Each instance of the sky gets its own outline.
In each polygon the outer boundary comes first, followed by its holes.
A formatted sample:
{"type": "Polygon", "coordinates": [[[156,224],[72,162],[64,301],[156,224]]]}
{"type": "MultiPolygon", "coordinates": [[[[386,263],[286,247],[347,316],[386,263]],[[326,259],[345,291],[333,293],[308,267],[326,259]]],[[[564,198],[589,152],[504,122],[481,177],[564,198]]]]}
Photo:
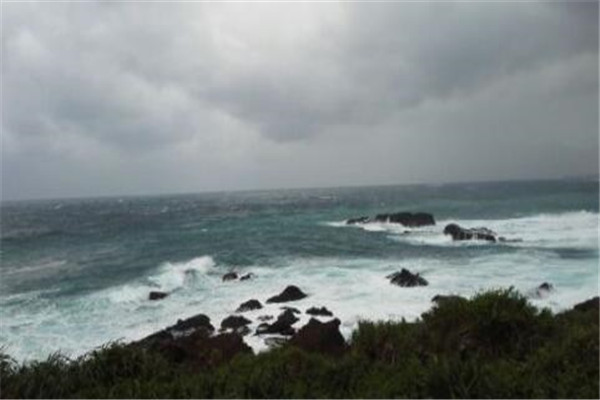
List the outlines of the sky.
{"type": "Polygon", "coordinates": [[[207,191],[552,178],[598,173],[598,2],[384,2],[270,3],[2,2],[2,199],[79,197],[109,195],[184,193],[207,191]]]}

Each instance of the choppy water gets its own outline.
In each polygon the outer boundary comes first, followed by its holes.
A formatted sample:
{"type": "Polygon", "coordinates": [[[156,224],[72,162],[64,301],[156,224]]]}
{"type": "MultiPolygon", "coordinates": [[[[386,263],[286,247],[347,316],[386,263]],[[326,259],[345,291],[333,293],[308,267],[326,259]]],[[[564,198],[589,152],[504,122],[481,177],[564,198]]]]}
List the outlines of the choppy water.
{"type": "MultiPolygon", "coordinates": [[[[302,309],[325,305],[342,320],[342,332],[348,335],[359,319],[414,319],[431,306],[431,296],[451,293],[469,295],[484,289],[512,286],[527,294],[545,280],[555,285],[556,292],[532,302],[558,311],[598,294],[598,182],[553,181],[543,182],[495,183],[267,191],[166,196],[39,201],[3,203],[1,210],[0,346],[18,360],[42,358],[58,350],[75,357],[112,339],[135,340],[184,318],[201,312],[210,316],[215,326],[248,298],[264,299],[279,292],[288,284],[296,284],[311,296],[293,304],[302,309]],[[423,211],[435,214],[437,226],[411,229],[390,224],[344,225],[346,218],[392,211],[423,211]],[[441,232],[449,221],[469,227],[485,226],[506,237],[524,239],[516,243],[454,243],[441,232]],[[402,288],[391,285],[384,276],[403,267],[422,274],[430,283],[428,287],[402,288]],[[221,282],[221,275],[230,270],[256,273],[257,279],[241,282],[221,282]],[[163,290],[173,292],[168,298],[153,303],[147,300],[149,290],[163,290]]],[[[249,318],[278,312],[277,307],[248,313],[249,318]]],[[[258,337],[248,339],[256,349],[265,348],[258,337]]]]}

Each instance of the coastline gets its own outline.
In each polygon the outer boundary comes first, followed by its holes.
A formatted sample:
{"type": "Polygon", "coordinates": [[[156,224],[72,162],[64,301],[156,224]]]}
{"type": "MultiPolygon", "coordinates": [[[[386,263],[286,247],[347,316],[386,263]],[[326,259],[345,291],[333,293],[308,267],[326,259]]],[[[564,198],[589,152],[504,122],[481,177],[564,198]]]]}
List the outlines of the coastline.
{"type": "Polygon", "coordinates": [[[556,314],[532,306],[525,297],[511,289],[482,292],[470,299],[459,297],[443,297],[416,322],[361,322],[348,343],[341,342],[335,319],[326,323],[309,322],[285,343],[279,343],[271,350],[257,354],[244,344],[241,335],[235,332],[210,332],[198,328],[210,321],[196,319],[196,327],[181,335],[161,336],[162,331],[152,335],[160,340],[144,340],[133,343],[112,343],[72,361],[55,354],[45,361],[16,365],[5,353],[0,358],[3,398],[64,397],[95,398],[127,397],[132,398],[216,398],[221,397],[254,398],[344,397],[348,398],[397,397],[421,398],[476,397],[511,398],[515,397],[582,398],[598,397],[598,297],[577,305],[573,309],[556,314]]]}

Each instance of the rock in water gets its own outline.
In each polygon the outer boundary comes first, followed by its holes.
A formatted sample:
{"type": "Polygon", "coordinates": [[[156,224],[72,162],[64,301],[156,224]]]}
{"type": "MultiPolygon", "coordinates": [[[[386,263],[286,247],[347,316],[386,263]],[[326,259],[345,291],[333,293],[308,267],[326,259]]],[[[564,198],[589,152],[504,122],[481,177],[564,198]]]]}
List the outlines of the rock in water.
{"type": "Polygon", "coordinates": [[[329,322],[323,323],[313,318],[311,318],[307,325],[303,326],[292,338],[289,343],[306,351],[315,352],[337,356],[342,354],[347,350],[347,345],[339,330],[340,322],[337,318],[329,322]]]}
{"type": "Polygon", "coordinates": [[[244,312],[263,308],[261,304],[258,300],[254,299],[252,299],[243,303],[237,308],[236,312],[244,312]]]}
{"type": "Polygon", "coordinates": [[[287,310],[278,316],[277,320],[271,324],[265,323],[260,324],[257,328],[256,333],[257,335],[268,334],[277,334],[289,336],[293,335],[295,333],[295,329],[291,326],[299,320],[294,314],[292,310],[287,310]]]}
{"type": "Polygon", "coordinates": [[[159,300],[164,298],[168,296],[168,293],[164,292],[156,291],[151,291],[149,294],[149,300],[155,301],[153,300],[159,300]]]}
{"type": "Polygon", "coordinates": [[[456,295],[436,295],[430,300],[438,305],[445,302],[466,300],[464,297],[456,295]]]}
{"type": "Polygon", "coordinates": [[[247,325],[249,325],[252,321],[242,316],[230,316],[226,318],[221,322],[221,331],[230,329],[237,333],[241,335],[246,335],[250,331],[247,325]]]}
{"type": "Polygon", "coordinates": [[[397,212],[399,213],[383,214],[379,214],[375,216],[375,222],[381,222],[398,223],[404,226],[411,227],[418,227],[422,226],[435,225],[435,221],[433,215],[426,213],[419,213],[397,212]]]}
{"type": "Polygon", "coordinates": [[[418,274],[413,274],[408,270],[403,268],[400,272],[396,272],[392,274],[387,276],[386,278],[390,279],[390,282],[396,285],[404,287],[424,286],[428,285],[428,282],[418,274]]]}
{"type": "Polygon", "coordinates": [[[208,337],[213,333],[215,329],[210,322],[210,318],[202,313],[197,315],[183,320],[179,319],[176,324],[154,333],[146,337],[135,343],[143,346],[152,347],[165,344],[186,336],[196,333],[200,335],[208,337]]]}
{"type": "Polygon", "coordinates": [[[255,278],[255,274],[254,274],[250,272],[240,277],[240,281],[243,281],[248,280],[254,278],[255,278]]]}
{"type": "Polygon", "coordinates": [[[333,316],[333,313],[326,308],[324,307],[319,308],[313,307],[306,310],[306,314],[318,316],[333,316]]]}
{"type": "Polygon", "coordinates": [[[492,242],[497,242],[497,234],[494,232],[486,228],[474,228],[470,229],[461,227],[456,224],[450,224],[445,227],[444,232],[445,235],[451,235],[453,240],[457,241],[466,240],[484,240],[492,242]]]}
{"type": "Polygon", "coordinates": [[[225,274],[224,274],[222,278],[222,281],[227,281],[234,280],[238,279],[238,274],[235,272],[229,272],[225,274]]]}
{"type": "Polygon", "coordinates": [[[368,217],[364,216],[348,219],[345,224],[356,224],[367,223],[372,221],[379,222],[397,223],[409,227],[418,227],[422,226],[435,225],[435,220],[432,214],[418,212],[420,213],[399,212],[397,213],[390,213],[378,214],[372,219],[368,217]]]}
{"type": "Polygon", "coordinates": [[[291,285],[286,287],[283,292],[278,295],[272,297],[267,300],[266,303],[276,303],[294,301],[302,299],[308,296],[301,291],[298,287],[291,285]]]}

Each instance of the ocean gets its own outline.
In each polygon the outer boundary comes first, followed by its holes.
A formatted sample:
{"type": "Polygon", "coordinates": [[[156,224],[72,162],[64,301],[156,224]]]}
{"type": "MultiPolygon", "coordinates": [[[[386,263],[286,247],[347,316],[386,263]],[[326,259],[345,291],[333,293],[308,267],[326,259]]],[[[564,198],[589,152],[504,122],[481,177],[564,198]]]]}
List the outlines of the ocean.
{"type": "MultiPolygon", "coordinates": [[[[560,311],[598,294],[599,263],[598,240],[599,187],[597,181],[541,181],[278,190],[139,197],[125,197],[5,202],[1,204],[0,347],[17,360],[38,360],[58,351],[74,358],[110,341],[134,341],[187,317],[204,312],[216,327],[244,301],[255,298],[262,302],[290,285],[296,285],[310,296],[289,305],[302,309],[325,306],[341,319],[341,332],[348,338],[359,320],[415,319],[432,306],[431,298],[438,294],[472,295],[487,289],[515,287],[536,305],[560,311]],[[397,211],[422,211],[434,214],[437,225],[411,229],[390,223],[344,224],[347,218],[397,211]],[[444,226],[452,221],[466,227],[486,227],[515,242],[491,243],[482,241],[454,242],[442,233],[444,226]],[[428,279],[429,286],[407,288],[392,285],[385,276],[404,267],[428,279]],[[232,270],[256,275],[251,280],[222,282],[222,275],[232,270]],[[555,290],[542,297],[535,296],[535,288],[545,281],[551,283],[555,290]],[[158,301],[147,300],[151,290],[169,291],[169,297],[158,301]]],[[[269,305],[263,309],[244,313],[257,325],[256,317],[267,314],[277,316],[280,305],[269,305]]],[[[261,337],[249,335],[245,339],[257,352],[267,348],[261,337]]]]}

